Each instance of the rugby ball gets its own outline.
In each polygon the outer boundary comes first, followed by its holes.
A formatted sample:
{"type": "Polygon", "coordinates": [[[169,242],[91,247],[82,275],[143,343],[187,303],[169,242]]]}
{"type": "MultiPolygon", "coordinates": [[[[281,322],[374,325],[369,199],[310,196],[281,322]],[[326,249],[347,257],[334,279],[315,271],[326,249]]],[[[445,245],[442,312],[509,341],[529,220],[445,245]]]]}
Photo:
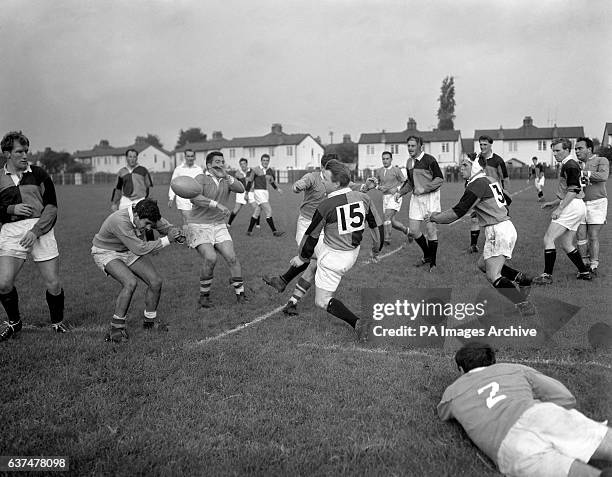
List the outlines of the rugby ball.
{"type": "Polygon", "coordinates": [[[174,193],[181,198],[190,199],[194,198],[202,193],[202,186],[194,178],[187,176],[179,176],[172,180],[170,186],[174,193]]]}

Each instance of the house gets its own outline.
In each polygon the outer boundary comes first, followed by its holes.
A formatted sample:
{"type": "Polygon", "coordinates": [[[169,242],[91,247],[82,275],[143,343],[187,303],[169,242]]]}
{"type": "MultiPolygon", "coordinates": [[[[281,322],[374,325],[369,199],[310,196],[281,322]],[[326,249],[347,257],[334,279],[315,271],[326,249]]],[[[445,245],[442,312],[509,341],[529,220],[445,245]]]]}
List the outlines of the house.
{"type": "Polygon", "coordinates": [[[406,145],[406,139],[411,135],[416,135],[422,137],[424,151],[436,158],[441,167],[458,163],[461,156],[461,132],[456,130],[446,130],[418,131],[416,122],[413,118],[409,118],[406,130],[399,132],[389,132],[383,131],[379,133],[362,133],[358,143],[359,168],[376,168],[381,167],[381,156],[384,151],[392,152],[395,164],[404,165],[408,158],[408,151],[406,145]]]}
{"type": "Polygon", "coordinates": [[[514,158],[513,158],[505,162],[508,168],[519,168],[526,167],[529,165],[528,164],[518,159],[514,158]]]}
{"type": "Polygon", "coordinates": [[[514,129],[505,129],[501,127],[497,129],[475,130],[473,141],[475,151],[480,151],[478,138],[483,135],[489,135],[494,141],[492,150],[506,160],[517,159],[526,164],[532,164],[532,157],[537,157],[539,162],[552,166],[554,165],[554,158],[552,154],[551,145],[552,140],[556,138],[569,138],[574,144],[577,138],[585,136],[583,126],[561,127],[554,126],[541,128],[534,126],[531,116],[526,116],[521,127],[514,129]]]}
{"type": "Polygon", "coordinates": [[[461,160],[462,160],[468,156],[468,154],[474,153],[474,141],[471,139],[462,139],[461,142],[461,160]]]}
{"type": "Polygon", "coordinates": [[[243,157],[248,159],[250,165],[258,165],[263,154],[268,154],[271,160],[269,166],[276,170],[305,169],[317,167],[324,152],[323,146],[308,133],[300,133],[288,134],[283,132],[281,123],[273,124],[269,133],[263,136],[247,137],[239,137],[231,139],[223,139],[221,132],[215,132],[211,141],[189,143],[174,151],[176,163],[180,163],[184,158],[184,151],[191,148],[196,154],[196,163],[204,167],[206,154],[217,149],[222,152],[229,167],[235,169],[239,167],[238,160],[243,157]]]}
{"type": "Polygon", "coordinates": [[[337,154],[339,159],[344,163],[353,164],[358,164],[358,144],[352,141],[350,134],[344,134],[342,143],[328,144],[325,148],[325,154],[337,154]]]}
{"type": "Polygon", "coordinates": [[[142,141],[136,142],[135,144],[123,147],[112,147],[107,140],[101,140],[99,144],[95,145],[91,150],[77,151],[73,155],[74,159],[78,162],[91,167],[91,172],[117,173],[119,169],[125,165],[125,152],[129,149],[134,149],[138,151],[138,163],[146,168],[151,172],[168,172],[174,170],[174,165],[170,152],[142,141]]]}
{"type": "Polygon", "coordinates": [[[605,126],[602,140],[601,144],[603,148],[610,146],[612,146],[612,123],[608,122],[605,126]]]}

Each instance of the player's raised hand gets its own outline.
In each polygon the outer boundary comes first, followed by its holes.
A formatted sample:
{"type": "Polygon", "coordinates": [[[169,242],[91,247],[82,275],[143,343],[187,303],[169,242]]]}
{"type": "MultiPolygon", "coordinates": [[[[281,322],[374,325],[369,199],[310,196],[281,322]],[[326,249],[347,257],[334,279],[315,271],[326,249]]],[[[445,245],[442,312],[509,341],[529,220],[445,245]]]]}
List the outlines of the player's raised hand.
{"type": "Polygon", "coordinates": [[[227,171],[223,168],[219,166],[213,166],[211,168],[216,177],[221,178],[225,178],[228,176],[227,171]]]}

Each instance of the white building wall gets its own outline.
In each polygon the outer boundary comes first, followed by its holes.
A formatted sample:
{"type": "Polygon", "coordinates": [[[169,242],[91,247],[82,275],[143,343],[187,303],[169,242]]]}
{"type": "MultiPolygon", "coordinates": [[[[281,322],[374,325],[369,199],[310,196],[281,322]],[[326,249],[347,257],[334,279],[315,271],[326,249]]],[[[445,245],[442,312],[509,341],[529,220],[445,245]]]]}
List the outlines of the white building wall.
{"type": "Polygon", "coordinates": [[[149,170],[149,172],[168,172],[174,170],[173,163],[170,157],[162,151],[152,146],[149,146],[138,154],[138,163],[149,170]]]}
{"type": "MultiPolygon", "coordinates": [[[[393,154],[393,164],[397,165],[401,167],[405,166],[409,156],[406,144],[385,143],[381,143],[377,144],[358,144],[359,169],[370,168],[378,168],[382,166],[382,153],[390,150],[393,154]]],[[[433,156],[438,162],[441,167],[459,162],[461,151],[460,140],[458,141],[448,141],[448,152],[443,152],[442,142],[429,142],[425,143],[423,148],[424,152],[433,156]]]]}
{"type": "Polygon", "coordinates": [[[306,169],[319,167],[321,158],[324,152],[323,147],[314,140],[314,138],[307,136],[304,140],[295,147],[294,164],[287,167],[298,169],[306,169]]]}

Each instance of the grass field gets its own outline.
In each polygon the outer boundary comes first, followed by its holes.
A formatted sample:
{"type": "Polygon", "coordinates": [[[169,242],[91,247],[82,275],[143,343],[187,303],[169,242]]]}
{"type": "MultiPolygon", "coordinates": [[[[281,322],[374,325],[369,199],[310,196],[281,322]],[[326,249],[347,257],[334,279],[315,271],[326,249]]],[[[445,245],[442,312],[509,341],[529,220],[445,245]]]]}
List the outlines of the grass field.
{"type": "MultiPolygon", "coordinates": [[[[72,475],[324,475],[497,476],[494,465],[469,442],[459,425],[440,422],[434,409],[446,386],[458,376],[451,360],[458,343],[450,340],[444,349],[412,349],[355,344],[353,332],[345,324],[314,308],[312,294],[302,301],[299,316],[290,320],[277,311],[290,295],[290,289],[281,296],[261,282],[261,274],[283,272],[295,251],[295,221],[301,196],[292,194],[286,185],[283,197],[271,192],[276,223],[288,233],[282,238],[273,238],[265,222],[252,238],[245,235],[249,212],[243,209],[231,228],[250,300],[246,306],[236,306],[226,265],[219,261],[211,294],[217,307],[203,311],[197,308],[199,260],[194,251],[176,245],[162,250],[153,260],[165,279],[159,315],[172,326],[168,335],[151,334],[141,329],[144,285],[139,287],[129,313],[130,342],[119,346],[102,341],[111,317],[118,285],[95,268],[89,254],[91,239],[108,213],[109,186],[59,187],[60,212],[56,231],[61,253],[61,273],[66,295],[66,316],[77,328],[67,336],[50,334],[43,286],[33,263],[27,263],[17,281],[24,321],[28,325],[19,338],[0,344],[1,406],[0,455],[69,455],[72,475]],[[237,326],[254,320],[258,322],[234,332],[237,326]]],[[[591,283],[576,281],[572,264],[559,252],[553,286],[533,292],[582,307],[546,348],[500,350],[498,359],[526,363],[562,381],[576,395],[579,409],[599,421],[611,417],[612,362],[610,352],[590,350],[586,335],[592,323],[610,322],[612,277],[608,261],[612,251],[612,233],[609,227],[603,229],[601,275],[591,283]]],[[[390,287],[394,289],[452,287],[454,300],[471,300],[488,283],[475,266],[476,257],[464,253],[469,243],[469,225],[465,222],[439,227],[439,272],[431,275],[411,266],[420,255],[416,245],[402,248],[397,231],[385,258],[379,264],[366,264],[368,238],[361,259],[343,280],[337,296],[353,309],[359,311],[361,287],[390,287]]],[[[535,191],[521,180],[509,186],[515,194],[511,212],[519,235],[513,265],[537,274],[544,268],[541,240],[550,218],[535,201],[535,191]]],[[[443,186],[443,208],[455,204],[463,185],[452,183],[443,186]]],[[[153,189],[165,216],[178,222],[176,211],[166,210],[166,186],[153,189]]],[[[549,198],[556,182],[548,181],[546,193],[549,198]]],[[[407,219],[405,203],[399,220],[407,219]]]]}

